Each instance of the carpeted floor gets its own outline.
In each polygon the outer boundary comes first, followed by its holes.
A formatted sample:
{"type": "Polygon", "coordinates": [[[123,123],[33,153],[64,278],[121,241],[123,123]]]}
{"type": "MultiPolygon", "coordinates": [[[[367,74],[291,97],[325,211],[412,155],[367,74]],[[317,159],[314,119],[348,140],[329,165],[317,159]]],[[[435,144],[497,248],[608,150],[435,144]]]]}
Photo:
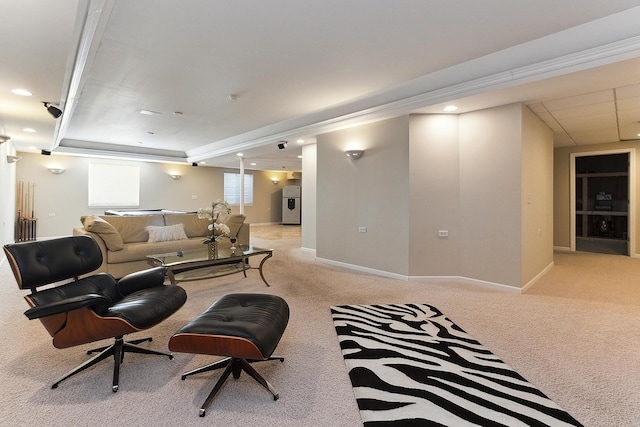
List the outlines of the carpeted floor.
{"type": "Polygon", "coordinates": [[[51,339],[38,321],[30,321],[22,314],[27,307],[6,262],[0,265],[0,320],[3,342],[0,352],[0,378],[5,390],[0,396],[0,425],[104,425],[174,426],[201,423],[231,426],[362,426],[361,420],[330,314],[331,305],[423,302],[437,307],[483,345],[586,426],[640,426],[640,376],[635,374],[640,363],[640,286],[636,286],[640,272],[640,260],[593,254],[557,254],[556,266],[524,295],[508,294],[464,284],[405,282],[316,263],[313,254],[300,249],[300,237],[272,240],[260,237],[260,227],[252,227],[253,244],[275,248],[274,257],[265,263],[264,272],[272,287],[266,288],[255,271],[250,271],[246,280],[241,274],[183,284],[189,296],[186,305],[165,323],[130,338],[153,335],[151,347],[164,350],[172,333],[204,310],[219,297],[230,292],[262,292],[280,295],[288,301],[292,317],[275,353],[285,357],[285,363],[264,363],[256,367],[281,394],[278,402],[250,378],[227,381],[202,421],[197,410],[215,382],[218,372],[180,380],[180,373],[212,361],[208,356],[176,354],[174,361],[143,355],[127,355],[122,366],[119,392],[111,393],[112,364],[106,362],[61,384],[55,391],[49,387],[55,379],[87,358],[85,352],[90,346],[58,350],[51,345],[51,339]]]}

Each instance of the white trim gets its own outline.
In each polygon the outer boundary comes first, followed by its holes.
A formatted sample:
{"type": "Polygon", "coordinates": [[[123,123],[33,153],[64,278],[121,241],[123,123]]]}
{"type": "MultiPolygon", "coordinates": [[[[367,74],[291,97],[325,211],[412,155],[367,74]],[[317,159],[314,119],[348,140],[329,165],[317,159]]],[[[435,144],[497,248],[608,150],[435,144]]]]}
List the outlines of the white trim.
{"type": "Polygon", "coordinates": [[[522,287],[521,293],[523,293],[527,290],[533,285],[543,276],[549,272],[554,266],[554,262],[552,261],[548,266],[538,273],[538,274],[522,287]]]}
{"type": "Polygon", "coordinates": [[[420,280],[434,283],[452,282],[469,284],[475,286],[497,290],[510,293],[520,294],[524,293],[522,289],[514,286],[476,279],[460,276],[412,276],[409,280],[414,281],[420,280]]]}
{"type": "Polygon", "coordinates": [[[372,274],[379,276],[386,277],[406,281],[425,281],[435,283],[451,282],[471,284],[476,286],[498,290],[511,293],[522,294],[523,289],[508,285],[459,276],[408,276],[360,266],[355,265],[322,258],[315,258],[319,262],[340,267],[372,274]]]}
{"type": "Polygon", "coordinates": [[[554,251],[561,252],[571,252],[571,248],[570,247],[558,246],[554,246],[553,249],[554,251]]]}
{"type": "Polygon", "coordinates": [[[316,258],[316,260],[322,263],[345,268],[364,272],[380,276],[392,278],[399,280],[408,281],[409,277],[405,275],[398,274],[370,268],[341,262],[333,260],[321,258],[316,258]]]}

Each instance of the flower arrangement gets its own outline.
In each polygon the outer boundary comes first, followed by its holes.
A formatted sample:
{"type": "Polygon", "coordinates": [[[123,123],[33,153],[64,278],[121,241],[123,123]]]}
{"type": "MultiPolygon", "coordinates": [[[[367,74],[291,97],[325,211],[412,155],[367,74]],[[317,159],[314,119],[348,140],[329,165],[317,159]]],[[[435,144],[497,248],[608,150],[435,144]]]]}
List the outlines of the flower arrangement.
{"type": "Polygon", "coordinates": [[[227,214],[231,212],[231,207],[228,202],[219,199],[214,202],[211,202],[210,206],[203,208],[199,208],[197,211],[197,215],[199,219],[207,219],[213,221],[208,227],[209,231],[211,231],[211,235],[203,240],[203,243],[207,243],[216,242],[221,237],[226,236],[230,233],[230,229],[226,224],[218,223],[216,221],[221,213],[223,212],[227,214]]]}

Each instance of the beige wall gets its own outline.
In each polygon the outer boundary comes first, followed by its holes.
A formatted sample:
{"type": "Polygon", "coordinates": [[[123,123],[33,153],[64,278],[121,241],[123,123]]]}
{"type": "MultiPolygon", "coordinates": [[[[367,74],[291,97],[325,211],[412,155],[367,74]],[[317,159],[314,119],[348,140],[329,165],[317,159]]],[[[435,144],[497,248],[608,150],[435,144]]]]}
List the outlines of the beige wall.
{"type": "Polygon", "coordinates": [[[319,258],[409,277],[454,276],[520,289],[553,262],[552,229],[552,134],[548,128],[519,103],[460,115],[411,115],[318,136],[317,253],[319,258]],[[367,151],[361,159],[349,163],[343,153],[352,142],[367,151]],[[368,233],[358,233],[358,226],[367,226],[368,233]],[[439,230],[448,230],[448,237],[439,237],[439,230]]]}
{"type": "Polygon", "coordinates": [[[320,258],[394,274],[407,275],[409,262],[409,209],[409,120],[408,115],[392,119],[321,135],[317,139],[317,200],[316,255],[320,258]],[[349,149],[364,149],[365,153],[360,159],[352,161],[343,153],[349,149]],[[359,233],[359,227],[367,227],[367,233],[359,233]]]}
{"type": "Polygon", "coordinates": [[[521,177],[521,108],[519,103],[460,115],[460,235],[463,240],[460,251],[460,276],[516,287],[521,287],[521,177]]]}
{"type": "Polygon", "coordinates": [[[522,216],[522,283],[525,285],[536,277],[539,273],[552,265],[553,261],[553,132],[536,116],[527,108],[523,106],[522,135],[522,192],[521,196],[522,216]]]}
{"type": "MultiPolygon", "coordinates": [[[[554,246],[559,249],[568,250],[571,246],[571,200],[570,187],[572,178],[570,169],[571,155],[575,153],[588,154],[604,154],[625,151],[629,151],[631,159],[635,158],[637,142],[621,142],[614,144],[600,144],[575,147],[562,147],[554,150],[554,215],[553,219],[554,229],[554,246]]],[[[633,170],[634,163],[632,163],[630,173],[630,195],[631,199],[630,213],[640,213],[640,198],[633,194],[640,186],[640,174],[633,170]]],[[[630,240],[634,243],[630,246],[634,252],[629,255],[636,257],[640,256],[640,244],[640,227],[629,221],[630,240]]]]}
{"type": "Polygon", "coordinates": [[[410,156],[409,160],[410,180],[410,248],[409,255],[411,276],[448,276],[460,274],[460,247],[463,237],[460,232],[460,210],[459,117],[455,115],[411,115],[410,120],[410,156]],[[439,237],[439,230],[448,230],[448,237],[439,237]]]}
{"type": "Polygon", "coordinates": [[[316,216],[317,186],[317,144],[303,145],[302,154],[302,168],[304,172],[302,179],[302,195],[301,199],[302,221],[301,247],[309,250],[315,250],[316,246],[316,228],[317,220],[316,216]]]}
{"type": "MultiPolygon", "coordinates": [[[[15,210],[14,206],[16,198],[15,188],[16,190],[16,173],[17,163],[7,163],[7,155],[15,155],[15,151],[10,141],[0,145],[0,242],[3,244],[14,241],[15,221],[15,210]]],[[[4,259],[4,253],[0,251],[0,260],[4,259]]]]}
{"type": "MultiPolygon", "coordinates": [[[[88,208],[88,165],[93,162],[123,164],[134,164],[140,166],[140,209],[167,209],[193,211],[200,207],[206,206],[210,201],[223,197],[223,172],[238,172],[238,170],[207,167],[97,159],[57,155],[45,156],[39,154],[19,153],[23,158],[17,165],[17,181],[34,182],[36,186],[35,215],[38,219],[38,237],[51,237],[71,234],[72,228],[80,225],[79,216],[90,214],[102,214],[106,208],[88,208]],[[53,175],[46,168],[50,166],[62,167],[67,170],[59,175],[53,175]],[[181,179],[174,181],[167,175],[171,172],[181,174],[181,179]]],[[[255,224],[266,223],[279,223],[281,219],[281,206],[282,186],[292,183],[299,184],[300,180],[288,181],[285,172],[247,171],[254,174],[254,205],[245,207],[247,222],[255,224]],[[277,177],[281,180],[277,185],[272,183],[272,177],[277,177]]],[[[238,207],[234,206],[233,211],[238,213],[238,207]]]]}

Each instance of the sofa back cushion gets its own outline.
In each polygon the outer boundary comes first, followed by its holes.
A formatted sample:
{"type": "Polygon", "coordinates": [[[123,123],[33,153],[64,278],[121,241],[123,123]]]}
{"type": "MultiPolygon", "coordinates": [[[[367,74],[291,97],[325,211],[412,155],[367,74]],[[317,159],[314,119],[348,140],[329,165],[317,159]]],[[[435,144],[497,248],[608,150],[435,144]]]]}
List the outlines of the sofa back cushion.
{"type": "Polygon", "coordinates": [[[124,246],[123,244],[123,240],[116,228],[109,223],[98,216],[94,215],[90,216],[81,216],[81,222],[86,230],[97,234],[102,238],[106,246],[109,251],[115,251],[122,250],[124,246]]]}
{"type": "Polygon", "coordinates": [[[229,227],[230,231],[230,236],[237,236],[239,230],[246,218],[246,216],[241,214],[230,214],[228,215],[221,215],[218,219],[218,221],[225,224],[229,227]]]}
{"type": "Polygon", "coordinates": [[[209,235],[208,225],[212,222],[206,219],[199,219],[196,213],[186,213],[184,214],[165,214],[164,219],[165,225],[169,226],[182,223],[186,234],[188,238],[196,237],[203,237],[209,235]]]}
{"type": "Polygon", "coordinates": [[[120,216],[107,216],[101,216],[101,218],[113,225],[122,238],[124,243],[141,242],[148,242],[149,236],[146,227],[149,226],[161,226],[165,225],[164,222],[163,215],[120,216]]]}

